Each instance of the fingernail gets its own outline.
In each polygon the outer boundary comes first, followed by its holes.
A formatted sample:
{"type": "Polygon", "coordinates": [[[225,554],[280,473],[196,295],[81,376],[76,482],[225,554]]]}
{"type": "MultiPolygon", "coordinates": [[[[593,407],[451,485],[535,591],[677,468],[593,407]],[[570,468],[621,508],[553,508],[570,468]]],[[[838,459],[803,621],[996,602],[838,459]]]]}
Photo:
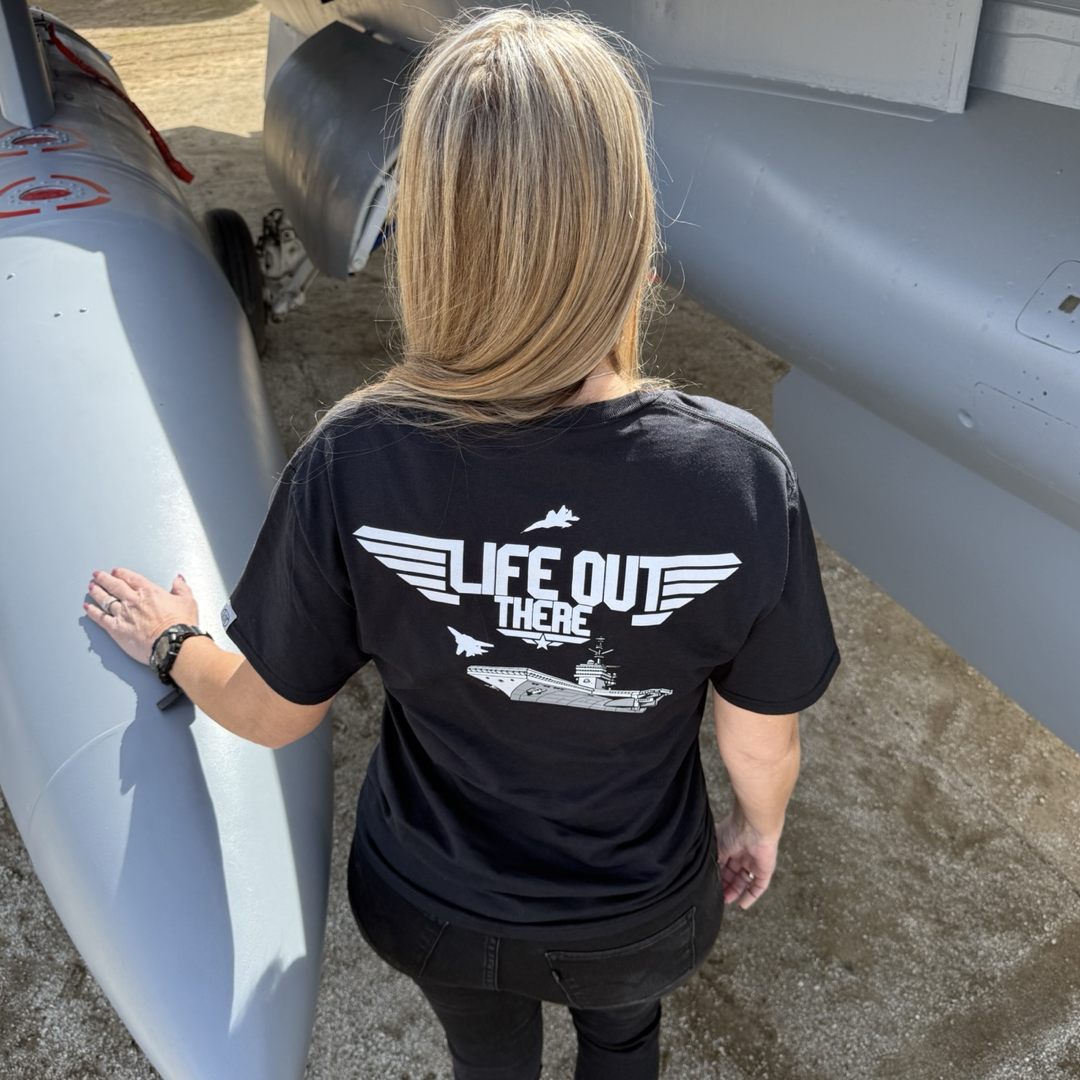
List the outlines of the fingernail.
{"type": "Polygon", "coordinates": [[[177,576],[179,579],[186,582],[186,579],[182,573],[178,573],[177,576]]]}

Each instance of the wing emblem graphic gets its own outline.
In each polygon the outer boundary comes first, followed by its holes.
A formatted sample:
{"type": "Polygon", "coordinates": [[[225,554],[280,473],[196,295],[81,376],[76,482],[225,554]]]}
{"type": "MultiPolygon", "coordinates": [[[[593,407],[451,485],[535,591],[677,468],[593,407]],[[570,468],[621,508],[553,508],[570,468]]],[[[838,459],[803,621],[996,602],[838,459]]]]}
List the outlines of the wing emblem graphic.
{"type": "Polygon", "coordinates": [[[706,593],[736,572],[742,561],[732,553],[709,555],[692,555],[668,557],[644,556],[640,558],[640,567],[649,571],[644,607],[645,613],[632,615],[631,621],[634,626],[657,625],[665,621],[675,610],[689,604],[696,596],[706,593]]]}
{"type": "MultiPolygon", "coordinates": [[[[432,601],[459,606],[462,594],[492,595],[502,605],[499,633],[524,638],[541,649],[568,642],[581,643],[589,639],[564,629],[572,606],[560,599],[536,599],[532,599],[497,595],[513,580],[523,586],[522,573],[532,573],[533,554],[545,551],[536,565],[561,554],[558,549],[505,545],[520,563],[498,570],[503,550],[493,543],[484,543],[484,582],[469,581],[464,578],[464,541],[433,537],[363,526],[353,533],[364,550],[432,601]],[[561,605],[561,616],[553,611],[561,605]]],[[[588,564],[617,584],[620,558],[625,558],[626,579],[631,581],[629,595],[618,596],[618,588],[605,588],[602,578],[595,599],[574,594],[575,603],[588,606],[603,603],[614,610],[628,612],[633,626],[654,626],[665,622],[672,614],[735,573],[742,561],[733,553],[670,556],[603,556],[595,552],[580,552],[573,561],[587,557],[588,564]]],[[[590,606],[573,610],[593,610],[590,606]]]]}
{"type": "Polygon", "coordinates": [[[430,600],[456,605],[460,604],[459,591],[479,591],[479,586],[461,581],[463,541],[429,537],[364,526],[353,533],[362,547],[406,582],[414,586],[430,600]]]}

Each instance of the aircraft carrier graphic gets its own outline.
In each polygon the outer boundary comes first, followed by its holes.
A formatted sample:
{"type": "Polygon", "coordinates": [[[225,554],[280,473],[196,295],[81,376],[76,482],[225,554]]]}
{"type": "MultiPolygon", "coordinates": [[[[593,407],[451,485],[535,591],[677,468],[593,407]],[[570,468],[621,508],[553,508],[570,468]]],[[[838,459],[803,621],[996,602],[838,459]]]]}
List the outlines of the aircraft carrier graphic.
{"type": "Polygon", "coordinates": [[[616,679],[614,667],[604,663],[603,658],[613,651],[603,649],[604,637],[599,637],[593,649],[592,659],[576,666],[573,682],[525,667],[503,667],[470,665],[466,671],[469,675],[504,693],[513,700],[609,711],[641,713],[672,693],[671,689],[659,688],[636,690],[614,689],[616,679]]]}

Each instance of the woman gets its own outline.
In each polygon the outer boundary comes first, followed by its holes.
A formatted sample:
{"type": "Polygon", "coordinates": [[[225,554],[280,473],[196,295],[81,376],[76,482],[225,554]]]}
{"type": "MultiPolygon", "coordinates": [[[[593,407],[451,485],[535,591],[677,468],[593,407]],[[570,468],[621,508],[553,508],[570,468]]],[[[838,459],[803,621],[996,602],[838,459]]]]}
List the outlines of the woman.
{"type": "Polygon", "coordinates": [[[534,1080],[541,1070],[541,1000],[569,1005],[579,1034],[578,1080],[656,1078],[661,996],[691,978],[716,940],[724,901],[748,908],[767,889],[799,760],[797,713],[823,694],[838,661],[808,521],[790,465],[761,423],[718,401],[685,396],[640,378],[637,349],[657,245],[647,153],[648,99],[634,68],[597,28],[574,18],[503,9],[453,24],[426,52],[413,77],[403,113],[393,260],[404,355],[382,380],[339,402],[289,464],[223,622],[244,657],[226,653],[196,631],[197,604],[180,576],[169,593],[131,571],[95,572],[86,611],[135,659],[148,661],[225,728],[266,745],[282,746],[317,726],[343,682],[373,658],[387,690],[381,737],[360,795],[349,871],[350,897],[363,935],[386,960],[416,980],[444,1025],[457,1078],[534,1080]],[[735,792],[734,811],[713,830],[696,738],[710,680],[717,737],[735,792]]]}

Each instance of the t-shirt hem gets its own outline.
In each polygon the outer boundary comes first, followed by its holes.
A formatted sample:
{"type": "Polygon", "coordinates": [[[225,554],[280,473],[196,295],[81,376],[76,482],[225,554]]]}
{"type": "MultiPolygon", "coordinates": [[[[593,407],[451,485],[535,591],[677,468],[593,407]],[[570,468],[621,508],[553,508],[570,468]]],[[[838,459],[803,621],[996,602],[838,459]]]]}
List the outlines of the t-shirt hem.
{"type": "Polygon", "coordinates": [[[840,663],[840,656],[838,650],[834,650],[822,676],[812,690],[798,697],[779,702],[765,702],[732,692],[713,683],[714,691],[726,701],[743,709],[765,715],[785,715],[806,709],[818,701],[825,692],[840,663]]]}
{"type": "Polygon", "coordinates": [[[347,681],[347,677],[331,687],[315,691],[303,690],[292,686],[281,680],[261,657],[251,644],[236,627],[235,621],[226,630],[226,634],[238,647],[248,662],[256,672],[277,694],[295,704],[304,706],[321,704],[334,696],[347,681]]]}
{"type": "Polygon", "coordinates": [[[418,887],[388,864],[370,832],[359,819],[353,841],[363,847],[365,863],[384,883],[422,911],[458,927],[480,933],[530,940],[547,939],[571,942],[619,933],[648,920],[676,917],[683,911],[688,900],[699,888],[702,874],[715,870],[716,860],[715,834],[710,814],[702,859],[691,875],[676,888],[632,909],[581,920],[537,920],[526,922],[512,922],[467,911],[437,897],[427,890],[418,887]]]}

